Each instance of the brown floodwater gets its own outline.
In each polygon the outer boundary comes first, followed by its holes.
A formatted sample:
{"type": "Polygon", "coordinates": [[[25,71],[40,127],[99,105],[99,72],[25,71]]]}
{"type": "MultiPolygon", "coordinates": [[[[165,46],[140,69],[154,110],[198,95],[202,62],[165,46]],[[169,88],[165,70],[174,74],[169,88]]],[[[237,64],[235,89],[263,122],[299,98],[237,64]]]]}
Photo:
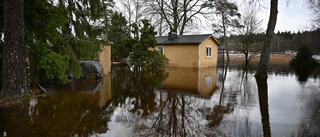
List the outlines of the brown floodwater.
{"type": "Polygon", "coordinates": [[[62,87],[43,85],[50,96],[45,98],[31,98],[27,103],[6,107],[0,107],[0,136],[96,136],[119,137],[162,136],[194,136],[198,137],[227,136],[320,136],[320,88],[319,69],[314,70],[312,74],[297,74],[286,65],[271,65],[267,81],[259,81],[259,89],[254,74],[256,69],[254,65],[246,71],[242,70],[242,65],[231,65],[226,69],[221,67],[206,69],[188,69],[166,68],[166,75],[154,76],[140,74],[136,75],[129,71],[128,66],[114,65],[110,74],[99,80],[77,80],[62,87]]]}

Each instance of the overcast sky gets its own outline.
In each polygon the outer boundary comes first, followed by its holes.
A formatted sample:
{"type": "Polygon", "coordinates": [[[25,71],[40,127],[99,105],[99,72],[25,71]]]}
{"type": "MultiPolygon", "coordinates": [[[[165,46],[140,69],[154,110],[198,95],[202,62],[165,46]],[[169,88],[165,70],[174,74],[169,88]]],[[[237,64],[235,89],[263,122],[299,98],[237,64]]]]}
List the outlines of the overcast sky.
{"type": "MultiPolygon", "coordinates": [[[[288,6],[287,1],[288,0],[279,0],[278,11],[278,17],[275,32],[280,31],[287,31],[296,32],[299,30],[301,31],[308,30],[310,27],[311,22],[310,21],[312,18],[312,11],[307,8],[307,4],[304,3],[300,1],[300,2],[295,1],[290,3],[288,6]]],[[[261,15],[265,16],[264,17],[264,22],[263,26],[266,30],[269,14],[269,6],[268,6],[261,15]]]]}

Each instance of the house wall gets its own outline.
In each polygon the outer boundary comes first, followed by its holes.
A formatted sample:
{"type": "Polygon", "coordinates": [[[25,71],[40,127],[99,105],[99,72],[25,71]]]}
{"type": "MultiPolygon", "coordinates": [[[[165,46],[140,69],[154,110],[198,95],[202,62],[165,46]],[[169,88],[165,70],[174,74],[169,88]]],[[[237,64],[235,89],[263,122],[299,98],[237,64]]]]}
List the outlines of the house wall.
{"type": "Polygon", "coordinates": [[[103,47],[102,52],[100,54],[100,59],[103,69],[104,75],[106,75],[110,73],[111,71],[111,46],[112,45],[108,44],[104,46],[103,47]]]}
{"type": "Polygon", "coordinates": [[[217,66],[218,52],[218,46],[214,39],[210,37],[211,38],[208,38],[201,43],[200,42],[199,51],[200,55],[198,56],[200,56],[199,63],[199,68],[205,68],[217,66]],[[211,52],[212,56],[211,58],[207,58],[206,55],[206,48],[207,46],[211,46],[212,47],[212,51],[211,52]]]}
{"type": "MultiPolygon", "coordinates": [[[[198,46],[194,45],[165,45],[164,48],[164,52],[165,56],[169,59],[169,66],[167,67],[171,67],[188,68],[198,68],[198,46]]],[[[159,46],[161,46],[160,44],[159,46]]]]}

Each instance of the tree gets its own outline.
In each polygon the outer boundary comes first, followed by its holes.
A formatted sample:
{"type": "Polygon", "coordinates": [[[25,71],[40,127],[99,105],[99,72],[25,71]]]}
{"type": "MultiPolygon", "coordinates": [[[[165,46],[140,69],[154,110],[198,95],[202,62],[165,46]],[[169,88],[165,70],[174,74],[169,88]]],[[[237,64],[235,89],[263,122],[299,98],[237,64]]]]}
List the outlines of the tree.
{"type": "Polygon", "coordinates": [[[59,0],[60,1],[38,0],[26,0],[25,5],[26,11],[25,15],[26,29],[26,43],[30,60],[29,62],[32,81],[47,80],[54,80],[55,82],[64,83],[68,82],[67,75],[69,72],[78,78],[81,76],[81,68],[79,60],[94,58],[101,49],[101,45],[105,43],[105,26],[108,22],[108,18],[110,10],[108,10],[112,5],[112,1],[92,0],[88,1],[72,0],[65,1],[59,0]]]}
{"type": "Polygon", "coordinates": [[[226,50],[227,56],[227,60],[229,63],[229,57],[227,41],[227,34],[230,34],[233,28],[238,28],[240,27],[240,23],[238,22],[238,18],[240,18],[240,13],[238,13],[238,6],[233,3],[226,0],[215,0],[217,1],[213,1],[213,4],[209,7],[214,8],[215,8],[215,15],[220,19],[218,23],[213,23],[213,28],[215,33],[216,32],[219,34],[223,34],[223,47],[224,45],[226,50]]]}
{"type": "Polygon", "coordinates": [[[123,15],[120,13],[116,12],[111,16],[111,20],[108,32],[107,31],[108,37],[108,41],[114,42],[111,50],[112,57],[121,58],[126,57],[128,56],[131,49],[130,47],[126,47],[126,43],[129,37],[129,26],[127,21],[123,15]]]}
{"type": "Polygon", "coordinates": [[[266,36],[264,39],[263,46],[261,51],[261,55],[260,59],[259,66],[258,70],[255,76],[257,77],[255,78],[260,78],[267,79],[267,75],[268,67],[270,56],[270,47],[274,33],[275,28],[277,19],[278,9],[278,0],[271,0],[270,9],[270,13],[269,17],[268,26],[266,32],[266,36]]]}
{"type": "Polygon", "coordinates": [[[319,63],[312,57],[313,55],[310,50],[307,46],[301,46],[298,51],[297,55],[290,61],[290,65],[295,71],[298,75],[298,80],[304,82],[308,79],[309,75],[313,72],[315,68],[319,66],[319,63]]]}
{"type": "Polygon", "coordinates": [[[129,24],[136,23],[137,23],[142,20],[143,17],[146,16],[146,12],[148,12],[148,6],[147,6],[149,2],[148,0],[122,0],[121,3],[124,8],[124,11],[121,13],[124,13],[128,20],[129,24]]]}
{"type": "Polygon", "coordinates": [[[262,32],[262,30],[261,26],[262,20],[259,20],[256,15],[256,11],[251,8],[250,7],[248,11],[247,9],[244,15],[241,19],[240,21],[242,25],[242,27],[238,28],[239,38],[239,42],[237,45],[236,49],[245,55],[245,66],[248,66],[250,61],[257,56],[256,52],[257,52],[259,47],[256,43],[260,40],[259,37],[258,33],[262,32]]]}
{"type": "Polygon", "coordinates": [[[313,27],[315,28],[319,28],[320,26],[320,1],[318,0],[308,0],[309,6],[313,12],[314,14],[313,13],[314,17],[313,22],[313,27]]]}
{"type": "Polygon", "coordinates": [[[133,44],[132,53],[130,56],[132,65],[134,66],[134,71],[137,72],[146,71],[150,73],[148,74],[155,74],[159,72],[164,72],[164,66],[168,64],[168,60],[161,54],[157,51],[153,50],[150,50],[150,48],[153,48],[156,43],[154,28],[155,27],[151,26],[148,20],[142,20],[142,27],[139,31],[139,37],[138,34],[135,34],[136,37],[132,38],[137,42],[133,44]]]}
{"type": "Polygon", "coordinates": [[[4,35],[3,54],[3,58],[2,81],[2,90],[3,94],[8,95],[13,98],[18,98],[23,96],[29,93],[26,71],[26,61],[25,42],[24,38],[25,34],[24,13],[24,0],[4,0],[3,3],[4,27],[4,35]]]}
{"type": "MultiPolygon", "coordinates": [[[[160,33],[162,33],[162,29],[167,29],[165,30],[171,29],[175,32],[179,32],[179,35],[183,35],[183,33],[185,33],[187,28],[190,29],[196,25],[195,23],[198,15],[204,14],[208,14],[208,11],[204,10],[213,2],[211,1],[197,0],[184,0],[180,1],[176,0],[155,0],[154,2],[150,4],[151,8],[151,15],[159,15],[160,16],[156,16],[159,21],[160,19],[160,22],[164,21],[166,27],[164,28],[160,28],[160,33]]],[[[152,19],[154,19],[154,16],[153,17],[152,19]]]]}
{"type": "MultiPolygon", "coordinates": [[[[2,15],[3,11],[3,5],[1,5],[3,2],[3,0],[0,0],[0,21],[1,19],[0,26],[0,64],[2,65],[3,63],[3,54],[2,56],[3,52],[3,43],[4,45],[3,36],[3,22],[4,24],[3,19],[4,21],[3,17],[3,13],[2,15]]],[[[1,92],[2,84],[2,73],[0,73],[0,90],[1,92]]],[[[0,68],[0,72],[2,72],[2,67],[1,65],[0,68]]]]}

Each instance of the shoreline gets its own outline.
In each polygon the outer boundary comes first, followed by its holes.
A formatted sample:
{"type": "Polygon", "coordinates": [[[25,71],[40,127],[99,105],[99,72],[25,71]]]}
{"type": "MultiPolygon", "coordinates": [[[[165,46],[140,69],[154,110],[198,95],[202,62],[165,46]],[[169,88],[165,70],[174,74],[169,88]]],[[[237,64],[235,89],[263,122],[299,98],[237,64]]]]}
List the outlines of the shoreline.
{"type": "MultiPolygon", "coordinates": [[[[270,54],[270,57],[269,64],[288,64],[288,66],[290,62],[294,56],[295,55],[283,54],[270,54]]],[[[245,61],[244,55],[242,54],[229,54],[230,60],[229,64],[235,64],[244,63],[245,61]]],[[[259,64],[260,58],[260,56],[258,56],[256,57],[249,62],[255,64],[257,64],[255,63],[259,64]]],[[[218,62],[222,62],[223,57],[221,56],[223,55],[219,55],[218,60],[218,62]]],[[[226,55],[225,57],[225,62],[226,60],[226,55]]]]}

